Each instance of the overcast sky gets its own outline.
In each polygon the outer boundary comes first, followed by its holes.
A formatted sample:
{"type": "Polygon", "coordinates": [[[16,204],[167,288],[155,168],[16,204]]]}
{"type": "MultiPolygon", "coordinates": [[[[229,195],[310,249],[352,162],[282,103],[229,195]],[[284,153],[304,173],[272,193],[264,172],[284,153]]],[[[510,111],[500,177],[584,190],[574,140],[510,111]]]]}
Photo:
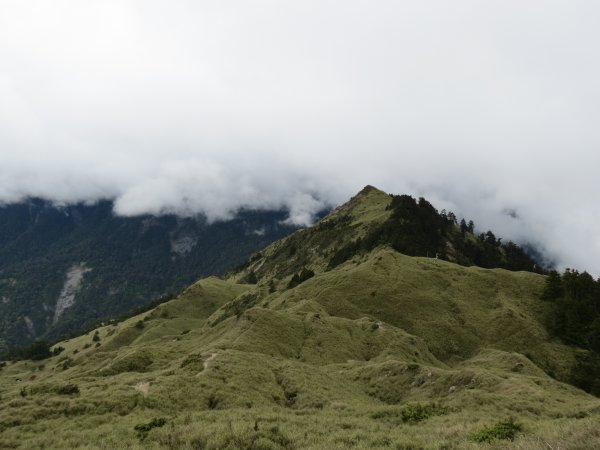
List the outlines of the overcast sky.
{"type": "Polygon", "coordinates": [[[342,203],[368,183],[390,192],[427,196],[439,209],[448,208],[507,238],[533,242],[563,266],[577,267],[600,275],[600,3],[591,1],[481,0],[365,1],[350,0],[254,1],[0,0],[0,201],[11,202],[35,195],[61,202],[116,198],[116,213],[130,215],[147,212],[205,213],[211,219],[227,218],[240,207],[261,208],[289,207],[293,221],[306,224],[317,209],[342,203]]]}

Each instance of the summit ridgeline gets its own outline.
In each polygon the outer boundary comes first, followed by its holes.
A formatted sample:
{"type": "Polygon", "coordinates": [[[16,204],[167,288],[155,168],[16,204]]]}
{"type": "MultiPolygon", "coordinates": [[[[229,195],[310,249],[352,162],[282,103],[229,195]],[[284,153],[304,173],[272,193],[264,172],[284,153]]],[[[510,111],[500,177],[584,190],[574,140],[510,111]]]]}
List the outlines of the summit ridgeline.
{"type": "Polygon", "coordinates": [[[543,266],[537,262],[522,248],[513,242],[503,243],[492,231],[476,234],[474,222],[460,220],[451,212],[439,212],[424,198],[415,199],[407,195],[390,195],[372,186],[367,186],[355,196],[312,227],[301,230],[255,254],[231,276],[236,280],[283,279],[305,268],[316,273],[329,270],[353,258],[359,258],[380,247],[386,246],[406,255],[429,257],[453,262],[461,265],[545,273],[543,266]]]}

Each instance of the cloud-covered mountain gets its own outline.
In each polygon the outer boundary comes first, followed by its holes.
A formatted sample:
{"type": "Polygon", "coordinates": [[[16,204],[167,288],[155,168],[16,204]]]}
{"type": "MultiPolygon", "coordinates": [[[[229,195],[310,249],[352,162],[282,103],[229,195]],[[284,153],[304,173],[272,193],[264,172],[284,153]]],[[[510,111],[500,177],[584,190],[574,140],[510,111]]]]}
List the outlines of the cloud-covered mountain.
{"type": "Polygon", "coordinates": [[[30,0],[0,4],[0,202],[15,202],[31,196],[67,203],[115,198],[117,214],[128,216],[146,213],[206,214],[210,220],[232,217],[239,208],[289,209],[291,222],[307,224],[318,209],[339,203],[366,184],[375,184],[388,191],[423,196],[511,239],[534,242],[564,266],[576,266],[600,273],[599,203],[598,108],[600,69],[597,45],[600,35],[596,24],[600,6],[580,1],[547,3],[447,1],[406,2],[308,1],[295,5],[267,0],[258,6],[238,1],[215,5],[185,1],[174,4],[161,1],[48,2],[30,0]]]}

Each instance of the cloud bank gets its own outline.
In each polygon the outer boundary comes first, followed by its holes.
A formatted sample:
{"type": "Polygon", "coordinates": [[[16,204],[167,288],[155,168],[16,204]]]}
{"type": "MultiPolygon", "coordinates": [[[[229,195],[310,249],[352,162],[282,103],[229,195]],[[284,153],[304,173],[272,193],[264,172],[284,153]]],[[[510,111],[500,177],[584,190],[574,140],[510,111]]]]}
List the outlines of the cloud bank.
{"type": "Polygon", "coordinates": [[[140,0],[68,1],[4,0],[0,5],[0,202],[14,202],[33,195],[64,203],[114,197],[118,214],[162,213],[205,214],[212,220],[229,218],[240,208],[289,208],[292,221],[306,224],[321,207],[339,204],[368,183],[390,192],[427,196],[436,206],[473,219],[481,229],[491,228],[506,238],[535,243],[562,266],[578,267],[600,275],[600,176],[600,103],[599,6],[589,1],[388,1],[237,1],[209,2],[140,0]]]}

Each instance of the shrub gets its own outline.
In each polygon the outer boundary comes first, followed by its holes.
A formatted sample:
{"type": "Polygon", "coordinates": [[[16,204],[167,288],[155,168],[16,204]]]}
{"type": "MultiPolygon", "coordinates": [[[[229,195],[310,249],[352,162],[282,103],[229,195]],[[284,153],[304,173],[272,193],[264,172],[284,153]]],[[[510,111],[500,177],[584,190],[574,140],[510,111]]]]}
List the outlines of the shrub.
{"type": "MultiPolygon", "coordinates": [[[[255,450],[280,449],[290,449],[295,448],[293,441],[280,430],[278,426],[266,427],[259,427],[259,423],[255,422],[255,426],[244,431],[238,432],[230,431],[221,434],[218,438],[218,442],[214,443],[214,448],[229,448],[255,450]]],[[[205,441],[198,442],[203,445],[205,441]]]]}
{"type": "Polygon", "coordinates": [[[300,273],[298,273],[294,274],[288,285],[288,289],[291,289],[297,286],[307,280],[311,278],[315,275],[314,271],[311,270],[306,268],[303,268],[300,273]]]}
{"type": "Polygon", "coordinates": [[[256,284],[258,283],[258,279],[254,271],[250,271],[241,281],[242,283],[249,284],[256,284]]]}
{"type": "Polygon", "coordinates": [[[275,293],[277,290],[275,283],[273,279],[272,278],[269,282],[268,287],[268,292],[271,293],[275,293]]]}
{"type": "Polygon", "coordinates": [[[146,437],[149,432],[154,428],[159,428],[164,426],[168,421],[164,418],[153,418],[150,422],[136,425],[133,429],[138,433],[138,437],[142,440],[146,437]]]}
{"type": "Polygon", "coordinates": [[[429,404],[422,404],[417,403],[406,405],[399,410],[397,409],[390,409],[376,412],[370,416],[374,419],[379,419],[391,417],[399,417],[402,422],[414,424],[421,422],[433,416],[445,414],[446,413],[446,409],[435,403],[429,404]]]}
{"type": "Polygon", "coordinates": [[[63,386],[61,386],[56,389],[56,393],[60,395],[76,395],[80,393],[80,391],[77,385],[69,383],[63,386]]]}
{"type": "Polygon", "coordinates": [[[63,385],[59,385],[46,383],[39,383],[26,387],[21,387],[20,392],[20,396],[25,397],[31,395],[47,394],[70,395],[76,395],[80,393],[80,391],[77,385],[71,383],[63,385]]]}
{"type": "Polygon", "coordinates": [[[73,366],[74,365],[74,361],[69,357],[63,357],[58,363],[62,369],[62,370],[66,370],[73,366]]]}
{"type": "Polygon", "coordinates": [[[490,427],[486,427],[479,431],[472,434],[470,439],[479,443],[489,443],[495,440],[514,440],[517,433],[522,431],[522,425],[514,421],[512,417],[509,420],[501,421],[490,427]]]}
{"type": "Polygon", "coordinates": [[[25,348],[14,351],[9,357],[13,360],[26,359],[36,361],[46,359],[54,355],[50,350],[50,347],[48,343],[44,341],[36,341],[29,346],[25,348]]]}
{"type": "Polygon", "coordinates": [[[219,405],[220,401],[218,397],[217,397],[215,393],[211,393],[208,398],[207,401],[207,405],[208,409],[212,410],[216,409],[219,405]]]}
{"type": "Polygon", "coordinates": [[[200,372],[204,370],[204,361],[200,354],[191,354],[184,359],[179,367],[193,372],[200,372]]]}
{"type": "Polygon", "coordinates": [[[259,299],[258,295],[254,294],[245,294],[240,297],[232,301],[227,304],[222,308],[222,313],[209,325],[212,327],[216,326],[216,325],[230,317],[235,316],[239,319],[245,311],[253,307],[257,304],[259,299]]]}
{"type": "Polygon", "coordinates": [[[432,416],[436,415],[443,414],[444,410],[436,404],[428,404],[424,405],[418,404],[411,404],[413,405],[408,405],[402,408],[400,415],[403,422],[408,423],[417,423],[425,420],[432,416]]]}
{"type": "Polygon", "coordinates": [[[153,362],[152,357],[147,353],[143,351],[138,351],[138,352],[130,354],[116,360],[110,365],[100,370],[98,374],[105,376],[114,375],[125,372],[145,372],[153,362]]]}

